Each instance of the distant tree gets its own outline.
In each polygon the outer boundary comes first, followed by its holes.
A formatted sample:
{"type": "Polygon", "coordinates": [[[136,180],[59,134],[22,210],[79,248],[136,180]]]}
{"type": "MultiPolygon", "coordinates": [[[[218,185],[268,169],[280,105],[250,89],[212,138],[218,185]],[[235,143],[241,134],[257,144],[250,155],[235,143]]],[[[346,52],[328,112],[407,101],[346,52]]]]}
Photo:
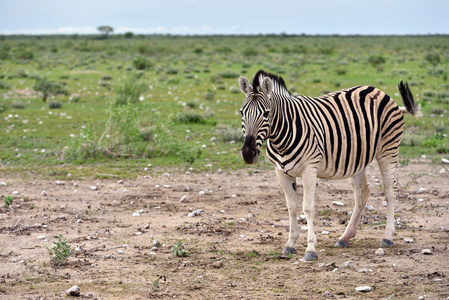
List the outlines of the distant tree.
{"type": "Polygon", "coordinates": [[[98,29],[103,35],[104,38],[107,38],[109,34],[109,33],[113,32],[114,29],[110,26],[99,26],[98,29]]]}
{"type": "Polygon", "coordinates": [[[134,35],[134,33],[132,32],[126,32],[124,35],[125,38],[132,38],[134,35]]]}
{"type": "Polygon", "coordinates": [[[49,80],[45,77],[37,79],[35,84],[33,87],[34,90],[41,93],[41,95],[43,102],[46,102],[47,98],[51,95],[69,95],[69,93],[65,87],[60,83],[50,80],[49,80]]]}

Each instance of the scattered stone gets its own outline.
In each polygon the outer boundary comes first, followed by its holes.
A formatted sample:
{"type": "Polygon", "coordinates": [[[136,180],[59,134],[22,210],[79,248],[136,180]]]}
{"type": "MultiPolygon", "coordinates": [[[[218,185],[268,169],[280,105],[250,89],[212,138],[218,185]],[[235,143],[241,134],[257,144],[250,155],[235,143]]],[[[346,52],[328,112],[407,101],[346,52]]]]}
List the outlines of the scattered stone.
{"type": "Polygon", "coordinates": [[[375,254],[378,256],[384,256],[385,255],[385,251],[381,248],[380,248],[376,250],[375,254]]]}
{"type": "Polygon", "coordinates": [[[13,191],[12,193],[13,195],[17,195],[21,193],[18,191],[13,191]]]}
{"type": "Polygon", "coordinates": [[[134,217],[140,217],[140,213],[136,212],[131,215],[134,217]]]}
{"type": "Polygon", "coordinates": [[[157,247],[153,247],[149,250],[152,252],[156,252],[160,249],[157,247]]]}
{"type": "Polygon", "coordinates": [[[188,201],[188,196],[187,195],[183,195],[180,200],[180,202],[186,203],[190,201],[188,201]]]}
{"type": "Polygon", "coordinates": [[[423,249],[421,252],[422,254],[427,255],[431,255],[434,253],[429,249],[423,249]]]}
{"type": "Polygon", "coordinates": [[[65,291],[68,296],[79,296],[80,294],[80,287],[76,285],[73,286],[69,289],[65,291]]]}
{"type": "Polygon", "coordinates": [[[329,235],[331,233],[328,231],[322,231],[321,233],[325,235],[329,235]]]}
{"type": "Polygon", "coordinates": [[[117,252],[119,254],[124,254],[124,251],[120,249],[118,249],[117,252]]]}
{"type": "Polygon", "coordinates": [[[417,192],[419,194],[425,193],[426,192],[426,188],[422,187],[418,189],[417,192]]]}
{"type": "Polygon", "coordinates": [[[412,238],[404,238],[403,242],[404,240],[404,243],[413,243],[414,241],[414,239],[412,238]]]}
{"type": "Polygon", "coordinates": [[[441,174],[446,174],[446,172],[447,172],[445,168],[443,168],[438,172],[441,174]]]}
{"type": "Polygon", "coordinates": [[[123,184],[125,182],[123,180],[119,180],[118,183],[119,184],[123,184]]]}
{"type": "Polygon", "coordinates": [[[57,180],[55,183],[57,184],[55,185],[65,185],[65,183],[66,182],[57,180]]]}
{"type": "Polygon", "coordinates": [[[144,227],[144,229],[149,229],[150,228],[150,224],[146,224],[144,227]]]}
{"type": "Polygon", "coordinates": [[[366,204],[366,209],[371,210],[375,210],[375,207],[369,204],[366,204]]]}
{"type": "Polygon", "coordinates": [[[143,233],[139,231],[140,232],[136,232],[136,235],[142,235],[143,233]]]}
{"type": "Polygon", "coordinates": [[[251,214],[247,214],[246,217],[248,219],[252,218],[254,216],[251,214]]]}
{"type": "Polygon", "coordinates": [[[323,296],[331,298],[333,298],[333,296],[329,291],[325,291],[323,294],[323,296]]]}
{"type": "Polygon", "coordinates": [[[449,160],[445,158],[442,158],[441,161],[443,164],[449,164],[449,160]]]}
{"type": "Polygon", "coordinates": [[[362,292],[364,293],[373,291],[371,290],[373,289],[369,286],[358,286],[360,287],[356,287],[356,291],[358,292],[362,292]]]}
{"type": "Polygon", "coordinates": [[[322,220],[324,221],[322,222],[324,226],[329,227],[330,227],[330,223],[326,220],[322,220]]]}
{"type": "Polygon", "coordinates": [[[354,268],[354,264],[352,260],[350,260],[345,262],[344,262],[341,267],[342,268],[350,268],[350,269],[354,268]]]}
{"type": "Polygon", "coordinates": [[[213,267],[216,268],[222,268],[223,266],[223,262],[222,261],[218,261],[214,263],[213,262],[213,267]]]}
{"type": "Polygon", "coordinates": [[[357,271],[360,273],[364,273],[373,272],[373,270],[371,269],[364,268],[364,269],[357,271]]]}
{"type": "Polygon", "coordinates": [[[83,223],[83,220],[81,219],[77,219],[77,221],[75,222],[79,223],[83,223]]]}
{"type": "Polygon", "coordinates": [[[46,235],[39,235],[37,238],[37,239],[42,240],[46,238],[46,235]]]}
{"type": "Polygon", "coordinates": [[[42,196],[47,196],[48,195],[46,190],[43,190],[41,193],[42,196]]]}
{"type": "Polygon", "coordinates": [[[161,245],[160,241],[156,240],[154,240],[153,243],[153,247],[159,248],[161,245]]]}
{"type": "Polygon", "coordinates": [[[98,187],[96,186],[90,186],[89,189],[92,190],[98,190],[98,187]]]}
{"type": "Polygon", "coordinates": [[[203,209],[200,209],[193,211],[188,214],[187,216],[190,217],[200,216],[203,211],[203,209]]]}
{"type": "Polygon", "coordinates": [[[304,231],[308,231],[308,227],[306,226],[301,226],[301,230],[304,231]]]}
{"type": "Polygon", "coordinates": [[[332,201],[332,204],[335,205],[340,206],[344,206],[344,203],[339,201],[332,201]]]}
{"type": "Polygon", "coordinates": [[[7,186],[7,183],[5,182],[0,182],[0,186],[7,186]]]}

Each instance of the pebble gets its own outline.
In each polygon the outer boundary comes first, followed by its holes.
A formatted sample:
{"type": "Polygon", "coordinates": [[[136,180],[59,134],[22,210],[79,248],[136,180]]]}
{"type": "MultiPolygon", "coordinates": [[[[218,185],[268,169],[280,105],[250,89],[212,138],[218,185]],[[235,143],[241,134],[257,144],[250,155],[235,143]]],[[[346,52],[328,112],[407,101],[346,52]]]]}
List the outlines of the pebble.
{"type": "Polygon", "coordinates": [[[73,286],[69,289],[65,291],[68,296],[79,296],[80,294],[80,287],[76,285],[73,286]]]}
{"type": "Polygon", "coordinates": [[[323,222],[322,222],[324,226],[329,227],[330,225],[330,224],[327,220],[323,220],[323,222]]]}
{"type": "Polygon", "coordinates": [[[445,158],[442,158],[441,161],[443,164],[449,164],[449,160],[445,158]]]}
{"type": "Polygon", "coordinates": [[[188,201],[188,196],[187,195],[183,195],[180,200],[180,202],[187,203],[188,201]]]}
{"type": "Polygon", "coordinates": [[[17,191],[13,191],[12,194],[15,195],[19,194],[21,192],[17,191]]]}
{"type": "Polygon", "coordinates": [[[0,182],[0,186],[7,186],[7,183],[5,182],[0,182]]]}
{"type": "Polygon", "coordinates": [[[149,229],[150,228],[150,224],[145,224],[144,229],[149,229]]]}
{"type": "Polygon", "coordinates": [[[328,231],[322,231],[321,233],[325,235],[329,235],[331,233],[328,231]]]}
{"type": "Polygon", "coordinates": [[[58,185],[65,185],[65,182],[63,181],[59,181],[59,180],[55,182],[57,186],[58,185]]]}
{"type": "Polygon", "coordinates": [[[366,293],[367,292],[371,292],[372,290],[373,289],[369,286],[358,286],[360,287],[356,287],[356,291],[358,292],[362,292],[366,293]]]}
{"type": "Polygon", "coordinates": [[[352,260],[350,260],[345,262],[344,262],[341,267],[342,268],[354,268],[354,265],[352,260]]]}
{"type": "Polygon", "coordinates": [[[161,245],[160,241],[156,240],[154,240],[153,243],[153,247],[157,247],[157,248],[161,246],[161,245]]]}
{"type": "Polygon", "coordinates": [[[404,241],[406,243],[413,243],[414,241],[414,239],[412,238],[404,238],[403,242],[404,241]]]}
{"type": "Polygon", "coordinates": [[[218,261],[214,263],[213,262],[213,267],[216,268],[222,268],[223,266],[223,262],[222,261],[218,261]]]}
{"type": "Polygon", "coordinates": [[[41,193],[42,196],[47,196],[48,195],[46,190],[43,190],[41,193]]]}
{"type": "Polygon", "coordinates": [[[136,212],[131,215],[134,217],[140,217],[140,213],[136,212]]]}
{"type": "Polygon", "coordinates": [[[374,270],[365,268],[363,269],[358,271],[358,272],[363,273],[374,272],[372,271],[374,270]]]}
{"type": "Polygon", "coordinates": [[[307,231],[308,229],[308,227],[306,226],[301,226],[301,230],[303,231],[307,231]]]}
{"type": "Polygon", "coordinates": [[[366,209],[371,210],[375,210],[375,207],[369,204],[366,204],[366,209]]]}
{"type": "Polygon", "coordinates": [[[116,251],[118,252],[116,253],[120,254],[124,254],[124,251],[120,249],[116,251]]]}
{"type": "Polygon", "coordinates": [[[190,217],[200,216],[203,211],[203,209],[200,209],[193,211],[188,214],[187,216],[190,217]]]}
{"type": "Polygon", "coordinates": [[[42,240],[46,238],[46,235],[41,235],[36,238],[42,240]]]}
{"type": "Polygon", "coordinates": [[[384,256],[385,255],[385,251],[381,248],[380,248],[376,250],[375,254],[379,256],[384,256]]]}
{"type": "Polygon", "coordinates": [[[75,222],[79,223],[83,223],[83,220],[81,219],[77,219],[77,221],[75,222]]]}
{"type": "Polygon", "coordinates": [[[332,204],[339,206],[344,206],[344,203],[343,203],[339,201],[332,201],[332,204]]]}
{"type": "Polygon", "coordinates": [[[422,254],[427,255],[431,255],[434,253],[429,249],[423,249],[421,252],[422,254]]]}
{"type": "Polygon", "coordinates": [[[89,189],[92,190],[98,190],[98,187],[96,186],[90,186],[89,189]]]}

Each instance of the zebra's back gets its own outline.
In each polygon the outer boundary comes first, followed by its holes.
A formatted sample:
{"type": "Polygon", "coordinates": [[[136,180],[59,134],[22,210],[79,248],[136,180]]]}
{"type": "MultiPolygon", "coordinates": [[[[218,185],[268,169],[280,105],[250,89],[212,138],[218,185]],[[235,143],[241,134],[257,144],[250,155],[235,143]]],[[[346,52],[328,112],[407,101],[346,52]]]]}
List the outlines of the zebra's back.
{"type": "Polygon", "coordinates": [[[299,97],[299,99],[304,99],[306,104],[315,106],[313,118],[316,120],[313,127],[322,153],[321,161],[318,166],[318,178],[338,179],[350,177],[364,169],[376,157],[380,158],[384,156],[396,158],[398,153],[403,127],[403,116],[397,104],[386,94],[377,88],[366,86],[355,87],[335,92],[315,98],[299,97]]]}

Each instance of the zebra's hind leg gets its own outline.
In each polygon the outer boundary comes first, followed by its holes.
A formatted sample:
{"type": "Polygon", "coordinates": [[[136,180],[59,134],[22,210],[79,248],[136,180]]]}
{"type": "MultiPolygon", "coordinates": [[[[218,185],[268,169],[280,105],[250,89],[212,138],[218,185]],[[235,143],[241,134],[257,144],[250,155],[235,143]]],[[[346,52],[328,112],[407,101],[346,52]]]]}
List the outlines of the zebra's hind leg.
{"type": "Polygon", "coordinates": [[[295,242],[299,235],[298,229],[297,216],[298,208],[297,201],[296,182],[296,178],[288,176],[283,173],[276,168],[276,174],[279,182],[284,192],[286,198],[287,206],[289,214],[289,223],[290,227],[289,232],[289,238],[283,249],[283,254],[285,255],[296,254],[295,242]]]}
{"type": "Polygon", "coordinates": [[[315,194],[317,178],[317,171],[315,167],[310,166],[305,168],[302,175],[304,196],[303,194],[303,211],[307,221],[308,232],[307,241],[307,246],[304,258],[304,260],[309,261],[316,260],[318,256],[316,250],[317,239],[314,230],[314,222],[315,210],[314,206],[315,194]]]}
{"type": "Polygon", "coordinates": [[[338,240],[335,246],[340,247],[349,247],[349,240],[354,237],[355,237],[358,224],[366,206],[367,201],[369,197],[369,189],[367,183],[365,169],[353,177],[354,200],[355,202],[354,209],[350,220],[348,226],[343,234],[338,240]]]}
{"type": "Polygon", "coordinates": [[[397,160],[395,155],[394,159],[391,157],[383,156],[385,157],[377,157],[377,159],[382,177],[384,188],[384,192],[387,203],[387,221],[385,234],[382,239],[380,246],[383,247],[393,247],[393,235],[395,231],[394,208],[395,202],[397,199],[397,191],[396,170],[397,160]]]}

